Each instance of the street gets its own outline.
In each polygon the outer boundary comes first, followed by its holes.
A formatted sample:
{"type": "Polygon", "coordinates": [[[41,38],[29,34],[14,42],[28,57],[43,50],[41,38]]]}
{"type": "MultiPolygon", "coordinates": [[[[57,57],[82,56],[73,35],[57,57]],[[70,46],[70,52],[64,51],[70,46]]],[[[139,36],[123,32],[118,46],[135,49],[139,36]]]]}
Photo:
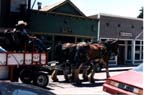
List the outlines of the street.
{"type": "MultiPolygon", "coordinates": [[[[82,82],[82,84],[76,85],[78,84],[70,83],[66,83],[64,80],[64,79],[63,75],[58,75],[59,81],[60,82],[53,82],[51,79],[51,75],[49,75],[49,83],[46,88],[42,88],[37,86],[32,85],[24,84],[19,80],[19,84],[18,82],[11,82],[7,80],[7,81],[0,82],[0,91],[2,94],[3,95],[56,95],[89,95],[110,95],[102,90],[103,88],[102,86],[105,81],[106,77],[106,74],[104,69],[102,69],[102,72],[96,73],[95,74],[95,83],[92,84],[88,81],[84,81],[82,80],[82,76],[81,74],[79,75],[82,82]],[[19,92],[19,94],[10,94],[11,93],[16,93],[14,92],[19,92]],[[20,94],[21,93],[30,93],[28,94],[20,94]],[[53,93],[55,94],[52,94],[53,93]]],[[[124,72],[128,70],[134,68],[132,67],[115,67],[113,68],[109,68],[110,72],[110,75],[113,76],[124,72]]]]}
{"type": "MultiPolygon", "coordinates": [[[[82,84],[81,85],[77,85],[72,83],[65,83],[64,80],[63,75],[59,75],[58,78],[59,78],[59,82],[54,82],[51,80],[51,76],[49,76],[50,82],[48,86],[47,87],[49,90],[59,95],[82,95],[86,94],[85,95],[91,94],[95,95],[93,94],[97,95],[96,94],[101,95],[105,95],[109,94],[107,93],[102,90],[102,86],[105,81],[106,77],[106,73],[104,72],[99,72],[101,73],[96,73],[95,76],[95,82],[96,83],[92,84],[87,81],[88,82],[82,82],[82,84]]],[[[124,72],[126,71],[117,70],[117,71],[112,70],[110,73],[111,76],[124,72]]],[[[79,75],[81,80],[82,80],[82,78],[81,74],[79,75]]]]}

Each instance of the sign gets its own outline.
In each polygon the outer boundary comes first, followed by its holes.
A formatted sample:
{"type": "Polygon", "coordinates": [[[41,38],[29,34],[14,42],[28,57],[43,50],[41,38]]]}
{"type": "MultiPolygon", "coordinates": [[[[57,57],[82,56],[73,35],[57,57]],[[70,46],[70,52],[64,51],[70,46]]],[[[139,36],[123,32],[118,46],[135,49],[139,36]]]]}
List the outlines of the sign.
{"type": "Polygon", "coordinates": [[[127,37],[132,37],[132,33],[124,32],[120,32],[120,36],[127,37]]]}

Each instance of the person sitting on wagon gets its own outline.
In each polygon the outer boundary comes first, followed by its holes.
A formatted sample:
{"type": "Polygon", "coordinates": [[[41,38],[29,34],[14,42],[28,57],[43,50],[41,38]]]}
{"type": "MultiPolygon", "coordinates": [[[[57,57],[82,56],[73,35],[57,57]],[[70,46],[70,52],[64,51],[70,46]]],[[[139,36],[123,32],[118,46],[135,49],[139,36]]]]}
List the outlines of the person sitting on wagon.
{"type": "Polygon", "coordinates": [[[18,32],[19,38],[19,39],[21,42],[20,43],[24,45],[22,46],[28,45],[26,44],[30,45],[30,43],[33,47],[33,45],[37,47],[35,48],[38,48],[39,51],[47,51],[47,49],[43,42],[38,38],[35,36],[31,36],[29,32],[28,32],[26,28],[27,24],[27,23],[22,20],[18,21],[18,23],[16,24],[16,28],[14,30],[17,34],[18,32]]]}

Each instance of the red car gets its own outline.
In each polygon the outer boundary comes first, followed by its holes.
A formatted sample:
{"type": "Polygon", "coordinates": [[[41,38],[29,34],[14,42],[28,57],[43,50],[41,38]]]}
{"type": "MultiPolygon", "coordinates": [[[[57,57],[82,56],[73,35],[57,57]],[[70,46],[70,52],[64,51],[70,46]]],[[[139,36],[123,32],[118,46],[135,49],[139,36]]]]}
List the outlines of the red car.
{"type": "Polygon", "coordinates": [[[103,85],[103,89],[104,91],[109,93],[111,94],[118,95],[116,94],[125,95],[143,95],[143,64],[140,64],[140,65],[131,70],[125,72],[111,77],[107,79],[105,83],[103,85]]]}

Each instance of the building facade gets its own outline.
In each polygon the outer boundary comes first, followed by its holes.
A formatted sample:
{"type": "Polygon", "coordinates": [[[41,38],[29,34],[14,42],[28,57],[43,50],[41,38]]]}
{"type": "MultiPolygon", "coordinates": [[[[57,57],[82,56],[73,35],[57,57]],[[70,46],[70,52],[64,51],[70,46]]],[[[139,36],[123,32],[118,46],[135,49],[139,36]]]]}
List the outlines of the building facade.
{"type": "Polygon", "coordinates": [[[30,32],[31,30],[33,34],[40,36],[44,39],[46,39],[45,42],[54,44],[55,43],[61,41],[62,43],[67,42],[76,42],[85,41],[89,41],[93,39],[96,40],[98,31],[97,30],[97,24],[98,20],[97,19],[93,19],[85,16],[70,0],[66,0],[61,2],[60,2],[50,6],[47,6],[39,10],[32,10],[31,13],[29,24],[30,32]]]}
{"type": "Polygon", "coordinates": [[[99,40],[103,40],[110,39],[119,40],[119,52],[118,56],[114,57],[113,56],[110,64],[114,65],[121,64],[133,64],[133,65],[137,64],[142,63],[143,59],[143,20],[138,18],[123,17],[117,16],[106,14],[99,14],[97,15],[91,16],[89,17],[99,19],[98,26],[98,28],[99,40]]]}
{"type": "MultiPolygon", "coordinates": [[[[38,10],[30,10],[30,4],[31,0],[0,0],[0,32],[4,31],[4,29],[9,28],[13,28],[17,22],[19,20],[23,20],[28,22],[28,28],[32,34],[36,35],[44,41],[47,46],[53,46],[58,42],[77,42],[84,41],[99,40],[103,41],[109,39],[119,40],[119,52],[118,56],[112,56],[110,61],[110,65],[130,64],[133,65],[141,63],[143,60],[143,21],[142,19],[117,16],[105,14],[100,14],[87,17],[69,0],[62,1],[52,5],[49,5],[41,9],[40,10],[40,6],[38,10]]],[[[0,40],[2,37],[0,33],[0,35],[0,40]]]]}

